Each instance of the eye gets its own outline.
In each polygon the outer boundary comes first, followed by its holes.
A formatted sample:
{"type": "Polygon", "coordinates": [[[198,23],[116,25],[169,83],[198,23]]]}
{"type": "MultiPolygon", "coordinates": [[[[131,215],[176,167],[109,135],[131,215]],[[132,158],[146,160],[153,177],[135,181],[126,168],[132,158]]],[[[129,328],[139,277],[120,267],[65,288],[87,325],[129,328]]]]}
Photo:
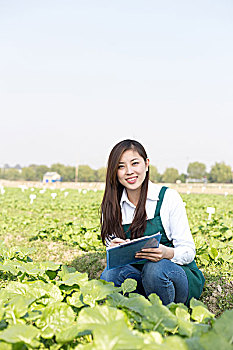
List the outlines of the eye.
{"type": "Polygon", "coordinates": [[[122,169],[124,166],[123,165],[119,165],[118,168],[118,169],[122,169]]]}
{"type": "Polygon", "coordinates": [[[131,164],[135,165],[140,164],[138,163],[140,162],[136,161],[131,164]]]}

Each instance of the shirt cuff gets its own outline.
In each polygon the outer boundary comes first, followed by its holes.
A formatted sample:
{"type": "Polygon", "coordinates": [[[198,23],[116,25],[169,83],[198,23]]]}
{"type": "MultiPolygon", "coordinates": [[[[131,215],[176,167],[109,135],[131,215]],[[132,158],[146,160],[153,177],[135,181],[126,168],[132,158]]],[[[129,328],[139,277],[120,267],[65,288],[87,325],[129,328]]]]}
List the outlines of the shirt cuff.
{"type": "Polygon", "coordinates": [[[173,262],[180,265],[185,265],[190,263],[194,260],[195,254],[195,250],[192,249],[188,247],[177,247],[175,248],[174,249],[174,257],[170,260],[173,262]]]}
{"type": "Polygon", "coordinates": [[[116,239],[116,235],[114,234],[110,234],[112,235],[107,235],[105,239],[105,243],[106,247],[109,247],[111,243],[111,242],[115,237],[116,239]]]}

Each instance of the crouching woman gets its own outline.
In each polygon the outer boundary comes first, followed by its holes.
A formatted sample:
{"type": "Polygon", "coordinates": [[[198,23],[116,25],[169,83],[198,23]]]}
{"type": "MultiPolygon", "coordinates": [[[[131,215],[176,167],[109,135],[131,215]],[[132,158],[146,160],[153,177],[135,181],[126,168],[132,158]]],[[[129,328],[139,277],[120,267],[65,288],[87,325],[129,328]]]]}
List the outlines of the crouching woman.
{"type": "Polygon", "coordinates": [[[115,286],[120,286],[128,277],[137,280],[137,292],[147,297],[152,293],[157,293],[165,306],[171,302],[188,304],[192,297],[199,298],[202,292],[205,279],[195,262],[195,245],[191,234],[183,201],[177,191],[151,182],[149,178],[149,160],[143,146],[138,141],[126,139],[116,144],[113,148],[109,156],[107,170],[105,191],[102,203],[101,229],[102,241],[108,246],[115,246],[123,243],[127,240],[135,239],[144,236],[152,235],[159,232],[163,235],[158,248],[145,248],[134,256],[139,259],[147,259],[146,262],[140,262],[109,270],[105,269],[102,273],[100,278],[109,282],[114,282],[115,286]]]}

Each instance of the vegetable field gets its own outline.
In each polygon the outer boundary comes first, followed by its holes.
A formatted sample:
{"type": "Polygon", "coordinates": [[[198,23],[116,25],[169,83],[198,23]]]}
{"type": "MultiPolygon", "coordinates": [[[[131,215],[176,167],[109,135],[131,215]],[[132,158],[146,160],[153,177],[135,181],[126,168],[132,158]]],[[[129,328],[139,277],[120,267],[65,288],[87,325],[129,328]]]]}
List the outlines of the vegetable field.
{"type": "Polygon", "coordinates": [[[26,188],[0,188],[0,349],[62,349],[93,350],[130,349],[163,349],[196,350],[233,349],[233,275],[232,271],[233,257],[233,195],[182,194],[196,246],[196,261],[207,281],[200,301],[192,299],[189,308],[182,304],[171,304],[165,307],[154,293],[147,299],[135,293],[135,281],[129,279],[119,288],[100,280],[99,276],[105,265],[105,250],[100,239],[99,214],[100,203],[103,195],[102,191],[26,188]],[[208,207],[215,208],[214,213],[209,213],[208,207]]]}

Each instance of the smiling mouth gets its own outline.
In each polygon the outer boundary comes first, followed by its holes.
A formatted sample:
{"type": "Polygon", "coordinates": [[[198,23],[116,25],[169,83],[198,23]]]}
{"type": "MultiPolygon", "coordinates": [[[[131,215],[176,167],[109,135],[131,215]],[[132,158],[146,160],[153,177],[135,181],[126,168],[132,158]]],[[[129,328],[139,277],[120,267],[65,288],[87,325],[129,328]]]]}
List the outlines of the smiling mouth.
{"type": "Polygon", "coordinates": [[[134,184],[136,182],[137,178],[138,177],[134,177],[126,179],[127,182],[131,184],[134,184]]]}

